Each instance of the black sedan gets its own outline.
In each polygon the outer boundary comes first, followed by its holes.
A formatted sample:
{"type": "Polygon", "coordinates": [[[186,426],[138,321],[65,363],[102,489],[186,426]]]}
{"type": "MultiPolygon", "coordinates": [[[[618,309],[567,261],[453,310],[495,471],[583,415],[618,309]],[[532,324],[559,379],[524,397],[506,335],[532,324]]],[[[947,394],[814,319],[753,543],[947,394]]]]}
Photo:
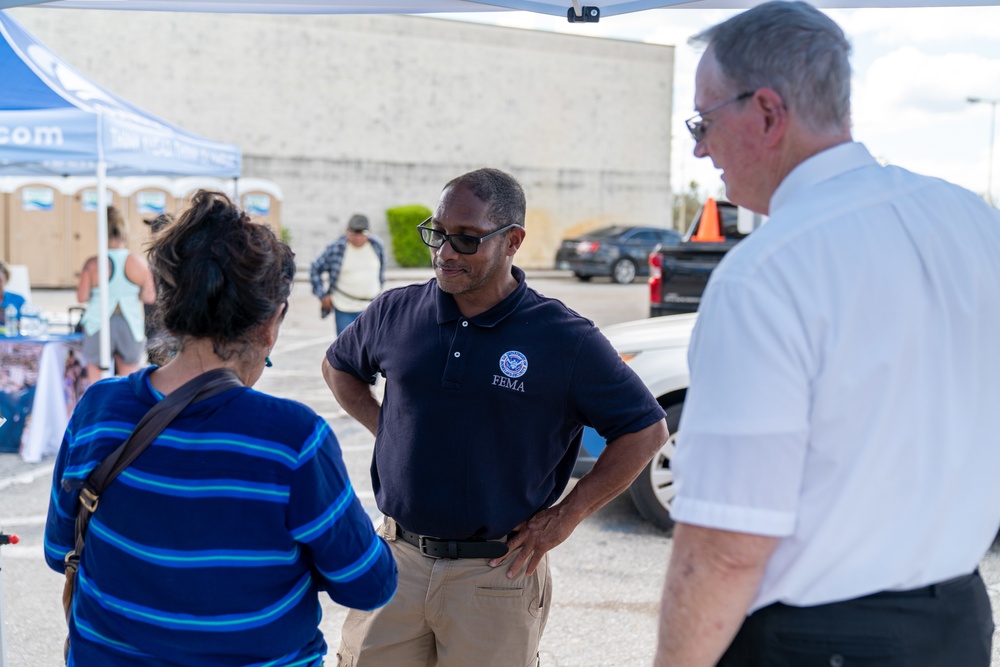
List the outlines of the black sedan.
{"type": "Polygon", "coordinates": [[[615,283],[630,284],[636,276],[645,276],[649,274],[648,256],[656,245],[677,245],[681,240],[681,236],[677,231],[664,228],[616,225],[595,230],[576,238],[563,240],[556,255],[555,268],[563,270],[570,270],[583,282],[595,276],[609,276],[615,283]]]}

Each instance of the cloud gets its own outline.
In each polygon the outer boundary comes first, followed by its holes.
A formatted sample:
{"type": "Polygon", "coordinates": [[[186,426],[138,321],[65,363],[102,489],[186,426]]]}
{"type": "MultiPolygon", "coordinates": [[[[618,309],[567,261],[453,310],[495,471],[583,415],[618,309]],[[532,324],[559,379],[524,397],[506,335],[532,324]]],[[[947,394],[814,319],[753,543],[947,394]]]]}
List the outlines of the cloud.
{"type": "Polygon", "coordinates": [[[924,119],[929,115],[964,112],[967,106],[966,97],[971,96],[990,97],[989,92],[993,91],[993,97],[1000,97],[1000,58],[988,58],[974,53],[954,53],[941,56],[927,54],[912,46],[904,46],[877,60],[855,79],[858,105],[872,116],[892,117],[894,124],[905,118],[924,119]]]}
{"type": "Polygon", "coordinates": [[[852,40],[864,40],[879,44],[897,44],[903,42],[930,44],[961,43],[983,39],[995,44],[998,24],[1000,26],[1000,6],[984,7],[938,7],[916,8],[873,8],[846,10],[829,10],[825,12],[838,23],[852,40]]]}

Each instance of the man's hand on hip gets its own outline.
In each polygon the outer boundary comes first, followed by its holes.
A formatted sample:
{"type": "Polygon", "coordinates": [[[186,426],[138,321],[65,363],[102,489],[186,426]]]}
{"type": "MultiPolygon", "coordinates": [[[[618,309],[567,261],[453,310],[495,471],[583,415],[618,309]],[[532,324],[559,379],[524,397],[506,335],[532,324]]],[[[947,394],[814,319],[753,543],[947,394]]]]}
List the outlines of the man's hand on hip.
{"type": "Polygon", "coordinates": [[[511,564],[507,574],[509,579],[517,575],[522,566],[526,563],[525,575],[531,576],[540,564],[545,554],[566,540],[582,519],[574,520],[567,515],[566,508],[557,505],[540,511],[517,526],[507,541],[508,555],[490,561],[490,565],[494,567],[502,564],[515,549],[521,549],[511,564]]]}
{"type": "MultiPolygon", "coordinates": [[[[522,565],[527,562],[526,574],[533,574],[545,553],[565,541],[580,522],[627,488],[669,436],[664,419],[660,420],[639,431],[621,436],[609,442],[591,471],[577,482],[571,491],[556,505],[539,511],[517,526],[507,542],[509,554],[519,546],[522,550],[514,559],[508,571],[508,577],[516,576],[522,565]]],[[[506,557],[490,561],[490,566],[498,566],[506,557]]]]}

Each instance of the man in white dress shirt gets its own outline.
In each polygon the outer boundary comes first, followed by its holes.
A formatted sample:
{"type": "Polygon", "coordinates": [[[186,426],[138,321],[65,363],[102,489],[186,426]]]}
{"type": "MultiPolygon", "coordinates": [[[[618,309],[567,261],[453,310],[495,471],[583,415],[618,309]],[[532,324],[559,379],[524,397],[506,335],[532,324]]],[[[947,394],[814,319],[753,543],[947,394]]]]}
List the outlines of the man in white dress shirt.
{"type": "Polygon", "coordinates": [[[688,121],[697,157],[712,157],[732,202],[770,216],[769,221],[728,254],[709,280],[689,351],[691,377],[674,465],[679,491],[672,510],[677,526],[663,596],[657,661],[658,667],[824,665],[988,666],[993,627],[989,599],[976,567],[1000,527],[1000,444],[995,415],[1000,399],[1000,212],[953,184],[880,164],[850,135],[850,47],[840,27],[814,8],[801,2],[766,2],[694,37],[707,47],[696,72],[695,117],[688,121]]]}

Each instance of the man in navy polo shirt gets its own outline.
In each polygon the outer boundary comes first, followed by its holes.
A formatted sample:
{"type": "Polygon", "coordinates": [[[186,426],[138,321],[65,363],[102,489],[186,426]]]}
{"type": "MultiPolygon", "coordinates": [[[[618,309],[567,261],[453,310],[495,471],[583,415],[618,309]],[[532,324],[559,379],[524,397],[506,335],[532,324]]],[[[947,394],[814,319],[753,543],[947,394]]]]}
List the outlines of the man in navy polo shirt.
{"type": "Polygon", "coordinates": [[[516,179],[497,169],[481,169],[453,179],[444,189],[434,215],[419,227],[422,238],[432,250],[436,280],[384,292],[329,348],[322,373],[341,406],[376,436],[372,475],[378,507],[388,517],[381,531],[390,544],[401,574],[398,592],[389,604],[373,612],[351,612],[343,625],[339,666],[369,665],[467,667],[536,665],[539,642],[552,601],[547,552],[565,540],[581,521],[628,487],[667,437],[663,410],[591,321],[527,287],[524,273],[512,263],[525,236],[525,197],[516,179]],[[591,425],[610,442],[591,472],[558,504],[577,457],[583,425],[591,425]],[[379,372],[387,379],[381,405],[370,388],[379,372]]]}

